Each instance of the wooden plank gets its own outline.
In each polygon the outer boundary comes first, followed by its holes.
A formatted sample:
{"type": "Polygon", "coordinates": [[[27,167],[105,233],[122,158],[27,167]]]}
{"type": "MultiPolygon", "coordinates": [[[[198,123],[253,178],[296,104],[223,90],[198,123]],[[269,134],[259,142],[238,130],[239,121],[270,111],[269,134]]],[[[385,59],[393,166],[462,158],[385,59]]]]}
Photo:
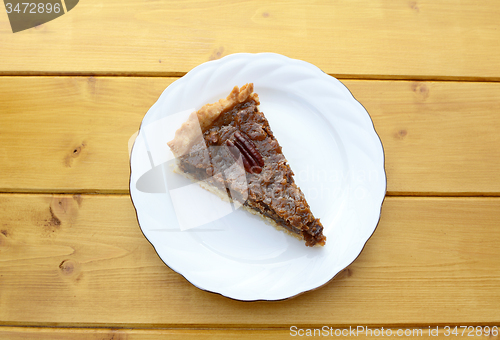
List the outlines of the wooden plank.
{"type": "Polygon", "coordinates": [[[454,79],[500,79],[500,31],[498,27],[499,8],[496,0],[482,1],[480,5],[473,0],[360,1],[318,1],[296,0],[291,6],[288,2],[244,1],[128,1],[125,6],[121,0],[92,0],[80,2],[72,11],[57,19],[28,30],[12,34],[5,11],[0,12],[0,73],[5,74],[71,74],[77,73],[106,75],[179,75],[206,61],[236,52],[274,52],[311,62],[330,74],[358,77],[372,77],[454,79]]]}
{"type": "MultiPolygon", "coordinates": [[[[1,77],[0,82],[0,171],[0,191],[47,192],[95,192],[128,193],[129,172],[128,141],[137,130],[144,115],[165,88],[176,78],[68,77],[1,77]]],[[[450,195],[498,195],[500,191],[500,115],[500,83],[450,82],[364,81],[348,80],[345,84],[370,113],[385,148],[389,195],[413,194],[450,195]]]]}
{"type": "Polygon", "coordinates": [[[390,197],[385,200],[380,224],[358,259],[330,283],[321,288],[284,301],[268,302],[240,302],[200,290],[163,264],[141,232],[129,197],[125,195],[57,195],[1,194],[0,202],[0,323],[6,325],[102,327],[256,327],[283,327],[311,325],[338,327],[349,325],[385,325],[397,328],[401,325],[439,325],[500,324],[500,274],[497,269],[500,265],[500,228],[500,198],[420,198],[390,197]]]}
{"type": "Polygon", "coordinates": [[[344,81],[346,85],[370,113],[385,150],[389,194],[425,194],[438,195],[442,193],[461,195],[497,195],[500,191],[500,139],[498,135],[500,128],[500,117],[497,113],[500,108],[500,84],[441,82],[403,82],[385,81],[377,82],[355,81],[344,81]]]}
{"type": "Polygon", "coordinates": [[[25,191],[96,191],[127,192],[129,172],[128,143],[129,139],[139,128],[143,117],[162,92],[173,80],[172,78],[135,78],[135,83],[126,78],[104,78],[30,77],[26,78],[8,77],[0,79],[1,96],[0,105],[0,155],[2,176],[0,187],[2,191],[18,190],[25,191]]]}
{"type": "MultiPolygon", "coordinates": [[[[106,329],[72,328],[49,328],[27,327],[0,327],[0,338],[7,340],[22,340],[26,339],[53,340],[65,339],[80,340],[133,340],[138,339],[145,340],[166,339],[222,339],[290,339],[290,337],[306,337],[313,336],[334,337],[341,336],[343,331],[345,336],[351,336],[362,339],[367,338],[377,338],[383,334],[387,336],[399,336],[409,339],[433,339],[466,338],[473,328],[457,328],[458,335],[451,334],[454,327],[444,329],[435,327],[427,328],[410,327],[400,328],[365,327],[361,328],[354,327],[341,329],[324,326],[327,328],[274,329],[270,330],[252,329],[202,329],[106,329]]],[[[486,333],[497,334],[493,327],[489,328],[478,326],[482,328],[476,328],[469,334],[474,334],[474,339],[498,340],[498,336],[489,337],[486,333]]]]}

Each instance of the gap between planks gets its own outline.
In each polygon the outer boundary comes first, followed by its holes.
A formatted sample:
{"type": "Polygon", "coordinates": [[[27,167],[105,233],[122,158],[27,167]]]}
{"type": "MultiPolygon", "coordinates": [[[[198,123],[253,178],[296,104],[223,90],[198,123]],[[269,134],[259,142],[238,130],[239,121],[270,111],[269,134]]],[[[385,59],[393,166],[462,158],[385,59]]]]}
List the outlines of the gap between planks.
{"type": "MultiPolygon", "coordinates": [[[[262,325],[247,326],[240,325],[208,324],[210,325],[195,324],[188,326],[181,324],[156,325],[154,324],[134,324],[130,323],[124,324],[104,323],[106,324],[84,323],[39,323],[35,322],[31,323],[16,323],[2,324],[0,321],[0,332],[8,328],[29,329],[52,329],[56,331],[77,330],[125,330],[148,331],[183,331],[187,330],[194,331],[288,331],[291,327],[287,325],[266,326],[262,325]]],[[[500,327],[500,325],[494,323],[466,322],[468,324],[458,324],[434,323],[430,324],[426,323],[388,323],[372,324],[368,323],[360,325],[346,324],[335,324],[333,323],[325,325],[311,324],[292,324],[298,328],[308,328],[312,329],[327,326],[336,329],[343,329],[351,327],[364,326],[365,328],[378,329],[382,328],[387,329],[421,329],[426,330],[430,327],[439,327],[440,332],[444,330],[444,326],[451,328],[465,326],[500,327]]]]}
{"type": "MultiPolygon", "coordinates": [[[[20,189],[4,189],[0,189],[0,195],[13,195],[17,194],[36,195],[80,195],[125,196],[130,196],[130,192],[127,190],[99,190],[95,189],[75,190],[67,191],[69,190],[56,190],[52,189],[42,190],[20,189]]],[[[445,199],[454,198],[496,198],[500,197],[500,192],[483,193],[485,192],[473,193],[468,192],[464,193],[445,193],[440,192],[436,193],[432,192],[387,192],[385,197],[404,198],[441,198],[445,199]]]]}
{"type": "MultiPolygon", "coordinates": [[[[116,77],[139,78],[180,78],[187,74],[186,72],[177,72],[173,71],[161,72],[34,72],[30,71],[14,72],[0,72],[0,77],[116,77]]],[[[327,74],[340,80],[362,80],[385,81],[424,81],[447,82],[476,82],[481,83],[488,82],[500,82],[500,77],[486,77],[436,76],[428,75],[424,76],[408,75],[401,76],[399,75],[385,75],[355,74],[335,74],[327,73],[327,74]]]]}

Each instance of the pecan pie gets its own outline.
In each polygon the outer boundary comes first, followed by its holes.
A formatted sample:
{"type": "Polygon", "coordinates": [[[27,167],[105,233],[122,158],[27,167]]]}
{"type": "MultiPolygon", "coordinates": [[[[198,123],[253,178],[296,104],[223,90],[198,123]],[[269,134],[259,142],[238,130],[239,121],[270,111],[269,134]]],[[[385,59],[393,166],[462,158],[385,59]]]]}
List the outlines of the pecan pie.
{"type": "Polygon", "coordinates": [[[292,171],[263,113],[258,110],[259,100],[258,95],[253,92],[253,84],[246,84],[240,89],[236,86],[226,99],[222,99],[213,104],[208,104],[190,115],[187,121],[176,131],[174,139],[168,143],[177,160],[177,170],[185,176],[200,183],[203,187],[242,206],[251,212],[261,216],[276,226],[305,241],[306,246],[325,245],[326,238],[323,234],[323,225],[313,215],[303,193],[295,183],[292,171]]]}

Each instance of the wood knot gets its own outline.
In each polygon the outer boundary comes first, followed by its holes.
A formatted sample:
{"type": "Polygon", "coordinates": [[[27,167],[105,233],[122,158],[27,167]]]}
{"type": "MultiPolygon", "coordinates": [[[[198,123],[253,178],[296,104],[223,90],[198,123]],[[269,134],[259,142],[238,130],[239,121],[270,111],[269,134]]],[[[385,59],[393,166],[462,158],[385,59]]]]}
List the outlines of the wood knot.
{"type": "Polygon", "coordinates": [[[49,211],[51,216],[50,219],[47,219],[46,222],[45,226],[48,227],[57,227],[54,229],[52,229],[52,233],[53,232],[62,224],[60,219],[55,215],[53,210],[52,207],[49,207],[49,211]]]}
{"type": "Polygon", "coordinates": [[[419,8],[417,2],[415,1],[410,1],[409,3],[409,7],[414,10],[414,11],[418,13],[419,12],[419,8]]]}
{"type": "Polygon", "coordinates": [[[90,76],[89,78],[88,76],[87,83],[88,93],[91,95],[96,95],[97,91],[97,78],[93,77],[95,76],[90,76]]]}
{"type": "Polygon", "coordinates": [[[224,51],[224,47],[222,46],[219,47],[213,51],[209,58],[209,60],[213,60],[220,59],[223,55],[224,51]]]}
{"type": "Polygon", "coordinates": [[[0,247],[7,246],[8,242],[7,241],[7,237],[9,237],[11,235],[9,231],[7,229],[3,229],[1,230],[0,231],[0,247]]]}
{"type": "Polygon", "coordinates": [[[429,94],[429,90],[428,86],[424,83],[420,82],[414,82],[411,84],[411,88],[414,93],[419,100],[424,101],[428,98],[429,94]]]}
{"type": "Polygon", "coordinates": [[[66,275],[71,275],[74,271],[75,267],[74,263],[70,260],[64,260],[60,263],[59,267],[62,273],[66,275]]]}
{"type": "Polygon", "coordinates": [[[82,152],[85,148],[87,146],[85,141],[83,141],[80,145],[74,146],[69,153],[70,154],[67,154],[64,160],[64,163],[66,167],[72,167],[72,165],[75,159],[80,156],[82,152]]]}
{"type": "Polygon", "coordinates": [[[399,139],[404,139],[407,135],[408,133],[406,129],[403,129],[399,130],[396,134],[396,138],[399,139]]]}
{"type": "Polygon", "coordinates": [[[86,143],[84,142],[83,141],[80,145],[76,146],[73,150],[73,156],[76,157],[81,153],[82,149],[86,147],[86,143]]]}
{"type": "Polygon", "coordinates": [[[111,330],[109,334],[105,337],[107,338],[103,338],[103,340],[125,340],[128,338],[128,334],[118,330],[111,330]]]}
{"type": "Polygon", "coordinates": [[[54,196],[49,205],[49,216],[44,219],[44,236],[51,237],[52,234],[60,230],[63,226],[67,227],[71,227],[73,223],[76,219],[78,215],[79,207],[81,203],[81,197],[61,196],[54,196]]]}
{"type": "Polygon", "coordinates": [[[77,203],[80,208],[81,205],[83,200],[83,196],[82,198],[81,194],[75,194],[74,193],[73,198],[77,203]]]}
{"type": "Polygon", "coordinates": [[[347,268],[345,269],[339,273],[337,278],[340,279],[342,279],[352,276],[352,270],[353,269],[347,268]]]}
{"type": "Polygon", "coordinates": [[[69,259],[65,259],[58,265],[60,272],[61,276],[66,280],[68,280],[77,284],[81,281],[84,276],[84,273],[82,272],[80,263],[77,261],[69,259]]]}

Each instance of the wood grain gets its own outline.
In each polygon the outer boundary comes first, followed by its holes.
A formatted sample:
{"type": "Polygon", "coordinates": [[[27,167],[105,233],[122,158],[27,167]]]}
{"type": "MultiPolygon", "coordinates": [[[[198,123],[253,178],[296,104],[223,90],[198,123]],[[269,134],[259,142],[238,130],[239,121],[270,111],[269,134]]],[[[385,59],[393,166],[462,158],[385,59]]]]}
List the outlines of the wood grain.
{"type": "Polygon", "coordinates": [[[57,19],[25,31],[12,34],[6,13],[0,12],[0,73],[5,75],[20,74],[48,74],[147,75],[178,76],[203,62],[238,52],[275,52],[313,63],[329,74],[354,77],[423,79],[477,79],[500,80],[500,32],[497,28],[500,9],[496,0],[482,1],[480,5],[473,0],[360,1],[311,1],[303,0],[274,2],[237,0],[224,2],[218,0],[204,1],[128,1],[125,6],[121,0],[90,0],[81,2],[72,11],[57,19]]]}
{"type": "Polygon", "coordinates": [[[384,146],[389,194],[413,194],[440,195],[444,194],[469,195],[497,195],[500,191],[500,149],[500,117],[497,113],[500,109],[500,84],[447,82],[343,81],[346,85],[369,112],[384,146]]]}
{"type": "MultiPolygon", "coordinates": [[[[144,115],[161,93],[175,78],[91,77],[0,77],[0,174],[0,192],[90,192],[127,193],[129,182],[128,141],[139,127],[144,115]]],[[[500,115],[500,83],[448,82],[378,81],[345,80],[345,84],[370,113],[384,146],[389,195],[500,195],[500,115]]]]}
{"type": "Polygon", "coordinates": [[[0,323],[6,325],[102,327],[284,327],[307,325],[341,327],[348,325],[384,325],[396,328],[400,325],[440,325],[499,324],[500,249],[498,245],[500,238],[500,198],[418,198],[388,197],[384,204],[380,224],[358,259],[326,286],[285,301],[269,302],[240,302],[198,289],[164,265],[138,227],[134,209],[129,197],[124,195],[57,195],[1,194],[0,200],[0,323]]]}
{"type": "MultiPolygon", "coordinates": [[[[391,329],[422,329],[422,333],[404,338],[447,338],[443,325],[500,325],[500,247],[500,136],[500,38],[498,1],[448,0],[305,1],[221,0],[153,1],[86,0],[60,18],[13,35],[6,13],[0,9],[0,339],[31,339],[279,339],[290,338],[292,324],[304,329],[333,327],[332,332],[351,326],[391,329]],[[199,64],[239,52],[272,52],[307,61],[340,78],[369,112],[384,145],[389,196],[384,203],[380,224],[358,259],[325,286],[282,302],[240,302],[198,289],[163,263],[141,232],[129,194],[129,144],[148,110],[167,86],[199,64]],[[437,336],[429,336],[429,327],[440,327],[437,336]]],[[[484,338],[500,340],[499,335],[484,338]]]]}
{"type": "Polygon", "coordinates": [[[1,89],[0,114],[0,173],[5,174],[0,179],[2,191],[71,191],[100,191],[127,192],[130,171],[128,163],[128,140],[139,128],[143,117],[149,108],[158,98],[161,93],[174,79],[168,78],[138,78],[136,83],[127,78],[59,77],[9,77],[0,79],[1,89]]]}
{"type": "MultiPolygon", "coordinates": [[[[144,340],[167,339],[206,339],[210,340],[225,339],[288,339],[292,336],[309,338],[308,334],[327,337],[341,336],[342,331],[348,336],[348,332],[357,327],[339,329],[326,326],[326,330],[321,328],[285,329],[208,329],[99,329],[77,328],[49,328],[27,327],[0,327],[0,337],[4,340],[38,339],[43,340],[57,340],[61,339],[84,340],[132,340],[139,339],[144,340]]],[[[406,339],[432,339],[467,338],[468,328],[462,337],[463,329],[458,328],[458,336],[450,335],[453,329],[435,328],[419,328],[411,327],[399,328],[365,327],[355,331],[349,335],[360,339],[369,338],[379,338],[381,332],[395,336],[401,334],[406,339]]],[[[477,336],[473,331],[474,339],[499,340],[498,336],[488,336],[483,334],[478,330],[477,336]]]]}

